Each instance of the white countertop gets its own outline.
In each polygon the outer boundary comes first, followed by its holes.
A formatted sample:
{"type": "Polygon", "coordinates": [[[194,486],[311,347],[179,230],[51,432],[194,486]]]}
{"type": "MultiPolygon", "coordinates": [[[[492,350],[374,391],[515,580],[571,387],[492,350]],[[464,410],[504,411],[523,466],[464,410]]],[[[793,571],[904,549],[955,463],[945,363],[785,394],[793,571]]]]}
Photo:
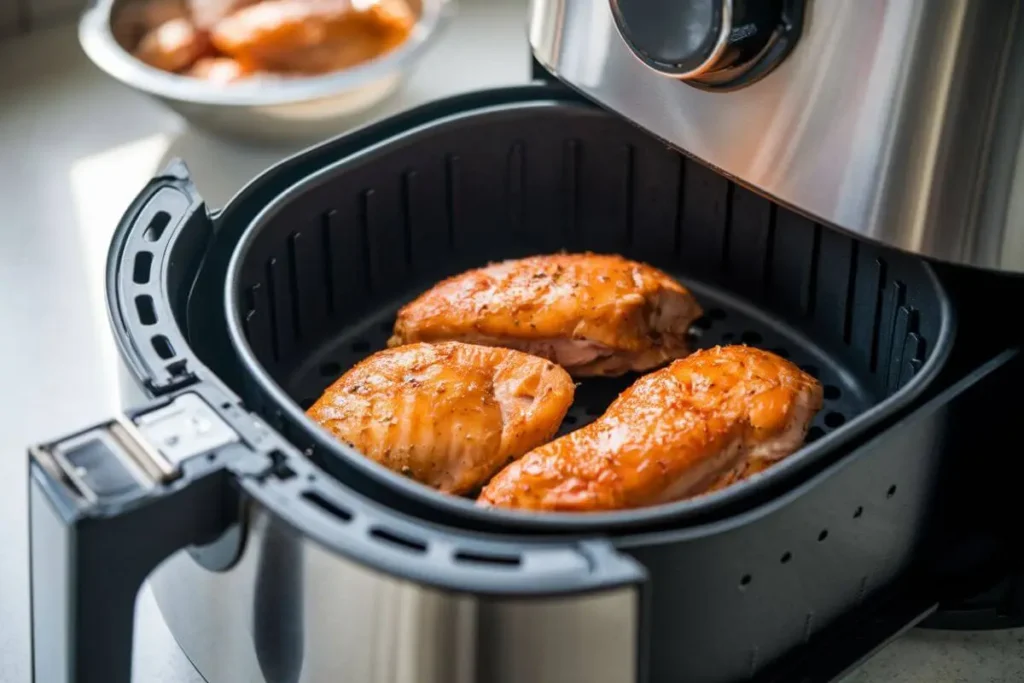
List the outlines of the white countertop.
{"type": "MultiPolygon", "coordinates": [[[[115,380],[115,358],[103,301],[102,276],[109,237],[123,211],[141,186],[173,156],[185,158],[204,197],[212,207],[221,205],[253,175],[291,151],[247,147],[213,139],[193,131],[159,105],[111,81],[92,66],[79,51],[73,27],[62,27],[0,44],[0,172],[0,416],[0,483],[0,611],[0,682],[21,683],[30,680],[25,511],[25,446],[107,416],[119,405],[115,380]]],[[[441,44],[421,65],[409,86],[375,116],[461,91],[526,81],[529,61],[525,37],[525,0],[462,0],[461,14],[441,44]]],[[[970,634],[917,632],[896,642],[852,676],[848,683],[1016,683],[1024,680],[1024,632],[970,634]]],[[[148,593],[142,594],[137,625],[135,681],[150,683],[199,683],[203,682],[174,643],[148,593]]]]}

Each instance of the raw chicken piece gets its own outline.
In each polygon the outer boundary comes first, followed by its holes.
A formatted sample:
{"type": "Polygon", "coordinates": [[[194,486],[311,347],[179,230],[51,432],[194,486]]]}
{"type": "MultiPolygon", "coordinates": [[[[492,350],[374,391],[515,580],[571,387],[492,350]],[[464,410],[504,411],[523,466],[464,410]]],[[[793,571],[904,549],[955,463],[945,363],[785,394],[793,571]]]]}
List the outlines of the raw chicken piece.
{"type": "Polygon", "coordinates": [[[567,372],[551,362],[516,351],[451,342],[434,345],[415,344],[383,351],[368,357],[336,381],[308,411],[310,417],[337,437],[376,462],[444,492],[458,494],[474,493],[500,468],[553,437],[571,404],[575,387],[567,372]]]}
{"type": "Polygon", "coordinates": [[[224,53],[267,70],[315,74],[344,69],[377,57],[405,41],[415,22],[415,17],[404,0],[390,0],[371,3],[348,0],[265,0],[240,10],[217,23],[212,30],[212,39],[215,46],[224,53]]]}
{"type": "Polygon", "coordinates": [[[187,0],[188,8],[193,21],[198,27],[204,30],[210,30],[217,23],[243,7],[253,4],[257,0],[187,0]]]}
{"type": "Polygon", "coordinates": [[[176,19],[188,19],[188,14],[184,0],[132,0],[120,6],[112,20],[112,31],[119,44],[127,51],[133,51],[143,36],[163,24],[176,19]]]}
{"type": "Polygon", "coordinates": [[[209,43],[205,35],[197,29],[189,20],[182,18],[165,22],[144,36],[135,51],[135,56],[152,67],[171,72],[176,72],[187,68],[209,51],[209,43]]]}
{"type": "Polygon", "coordinates": [[[390,345],[419,341],[455,340],[520,349],[557,362],[576,376],[612,376],[651,369],[688,354],[687,333],[691,325],[703,312],[690,292],[659,269],[615,255],[585,253],[538,256],[490,265],[445,280],[403,308],[398,315],[390,345]]]}
{"type": "Polygon", "coordinates": [[[216,83],[227,84],[248,78],[256,73],[239,61],[230,58],[220,57],[204,57],[196,62],[188,72],[190,76],[216,83]]]}
{"type": "Polygon", "coordinates": [[[594,422],[537,449],[505,468],[488,483],[478,500],[481,505],[534,510],[586,512],[644,507],[691,497],[763,469],[795,452],[802,444],[810,422],[822,404],[822,388],[815,379],[791,363],[771,353],[746,346],[729,346],[700,351],[638,380],[612,403],[606,412],[594,422]]]}

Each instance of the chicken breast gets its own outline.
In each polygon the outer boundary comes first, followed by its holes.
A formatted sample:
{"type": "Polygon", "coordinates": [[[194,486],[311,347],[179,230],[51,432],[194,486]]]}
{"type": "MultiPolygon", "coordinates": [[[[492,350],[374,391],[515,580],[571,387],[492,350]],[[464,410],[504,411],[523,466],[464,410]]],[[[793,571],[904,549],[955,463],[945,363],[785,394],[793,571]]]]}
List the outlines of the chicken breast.
{"type": "Polygon", "coordinates": [[[384,466],[449,494],[473,493],[506,464],[553,437],[572,402],[575,386],[563,368],[545,360],[518,351],[451,342],[438,344],[414,344],[380,352],[362,361],[331,385],[306,414],[338,438],[384,466]]]}
{"type": "Polygon", "coordinates": [[[635,508],[679,500],[725,485],[769,466],[801,448],[811,419],[822,406],[822,388],[816,380],[791,363],[771,353],[746,346],[728,346],[703,350],[643,377],[621,394],[598,420],[529,453],[493,477],[478,499],[481,505],[534,510],[583,512],[635,508]]]}
{"type": "Polygon", "coordinates": [[[446,279],[400,310],[389,346],[418,341],[454,340],[519,349],[559,363],[576,376],[613,376],[652,369],[688,353],[687,334],[690,325],[703,314],[701,308],[689,291],[661,270],[615,255],[585,253],[538,256],[495,264],[446,279]]]}
{"type": "Polygon", "coordinates": [[[315,74],[344,69],[375,58],[404,42],[415,23],[415,17],[405,0],[378,0],[374,2],[355,2],[351,0],[266,0],[241,9],[220,21],[213,28],[211,34],[213,44],[223,53],[265,70],[315,74]]]}

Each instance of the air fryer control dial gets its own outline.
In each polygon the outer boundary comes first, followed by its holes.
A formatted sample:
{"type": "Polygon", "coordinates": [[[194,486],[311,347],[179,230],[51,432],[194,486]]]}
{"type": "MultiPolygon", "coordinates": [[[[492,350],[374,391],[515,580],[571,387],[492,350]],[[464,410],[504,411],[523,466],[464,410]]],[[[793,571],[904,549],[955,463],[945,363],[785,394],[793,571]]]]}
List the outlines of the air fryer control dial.
{"type": "Polygon", "coordinates": [[[617,28],[632,52],[643,62],[660,73],[704,88],[729,89],[748,84],[764,76],[788,54],[796,40],[802,20],[804,0],[609,0],[617,28]]]}

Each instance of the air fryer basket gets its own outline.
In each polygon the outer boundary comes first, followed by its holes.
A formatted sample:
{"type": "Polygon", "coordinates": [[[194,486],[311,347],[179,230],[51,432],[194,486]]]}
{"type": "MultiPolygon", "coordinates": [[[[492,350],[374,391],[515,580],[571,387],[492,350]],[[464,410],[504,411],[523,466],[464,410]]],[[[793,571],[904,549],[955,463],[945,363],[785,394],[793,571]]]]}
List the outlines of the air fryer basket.
{"type": "MultiPolygon", "coordinates": [[[[233,257],[225,286],[229,329],[247,372],[247,399],[338,479],[395,507],[448,522],[475,525],[505,524],[537,530],[634,528],[657,521],[678,524],[712,512],[752,505],[782,483],[821,468],[879,427],[923,392],[942,366],[952,340],[952,312],[933,270],[919,259],[857,241],[778,206],[675,151],[614,116],[579,102],[526,101],[459,112],[401,133],[308,175],[272,201],[249,227],[233,257]],[[691,287],[708,313],[692,330],[698,346],[747,342],[790,358],[823,381],[826,401],[801,452],[754,479],[712,495],[657,508],[596,515],[526,515],[478,509],[470,501],[443,496],[380,467],[337,442],[304,417],[303,410],[334,379],[361,358],[384,347],[397,308],[444,276],[498,259],[566,249],[621,253],[663,268],[691,287]]],[[[563,432],[595,418],[634,377],[583,381],[563,432]]]]}
{"type": "MultiPolygon", "coordinates": [[[[964,377],[937,377],[951,349],[953,317],[945,295],[927,265],[913,258],[849,240],[751,194],[556,86],[536,84],[474,93],[433,103],[307,150],[264,173],[216,215],[209,216],[181,164],[152,181],[127,216],[108,285],[123,357],[137,368],[135,383],[157,394],[206,385],[207,369],[243,399],[244,407],[278,426],[288,447],[267,452],[273,475],[246,481],[246,491],[287,521],[298,539],[310,538],[346,558],[350,542],[397,559],[386,571],[401,579],[485,596],[528,586],[538,600],[550,599],[549,585],[535,578],[555,572],[566,591],[589,592],[592,585],[531,553],[532,547],[599,548],[632,569],[641,600],[639,681],[723,683],[805,680],[772,669],[841,642],[851,648],[825,665],[848,664],[874,647],[862,639],[865,628],[883,640],[927,611],[937,600],[931,558],[935,511],[949,501],[939,486],[951,457],[969,450],[949,440],[951,416],[980,411],[1000,362],[964,377]],[[706,498],[647,510],[597,515],[526,515],[477,509],[468,501],[438,495],[349,452],[306,419],[298,401],[312,396],[346,365],[381,343],[396,306],[446,274],[492,259],[561,248],[621,251],[664,267],[689,282],[712,314],[698,330],[702,345],[732,334],[813,365],[830,389],[819,438],[762,478],[706,498]],[[466,581],[458,550],[477,539],[499,555],[464,554],[482,581],[466,581]],[[352,523],[356,503],[375,508],[374,518],[352,523]],[[842,624],[853,622],[860,637],[845,638],[842,624]],[[159,264],[167,276],[151,277],[148,263],[159,264]]],[[[614,394],[615,383],[587,382],[580,390],[577,424],[614,394]]],[[[220,406],[228,418],[244,426],[246,413],[230,401],[220,406]]],[[[333,574],[314,590],[335,591],[333,574]]],[[[590,559],[587,576],[605,566],[590,559]]]]}

